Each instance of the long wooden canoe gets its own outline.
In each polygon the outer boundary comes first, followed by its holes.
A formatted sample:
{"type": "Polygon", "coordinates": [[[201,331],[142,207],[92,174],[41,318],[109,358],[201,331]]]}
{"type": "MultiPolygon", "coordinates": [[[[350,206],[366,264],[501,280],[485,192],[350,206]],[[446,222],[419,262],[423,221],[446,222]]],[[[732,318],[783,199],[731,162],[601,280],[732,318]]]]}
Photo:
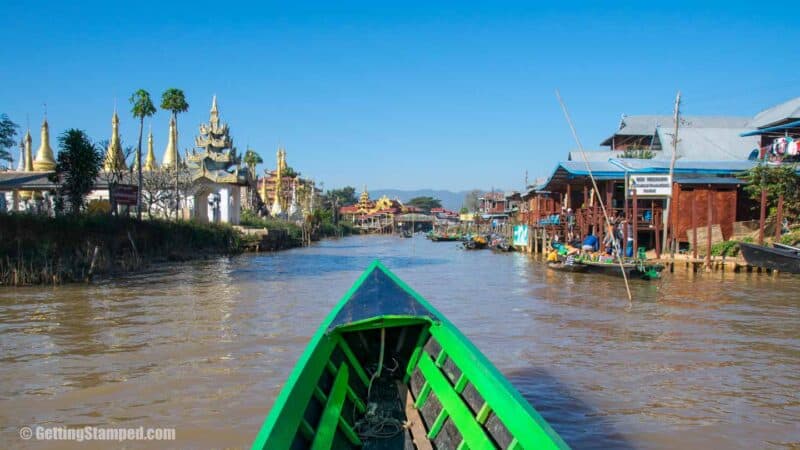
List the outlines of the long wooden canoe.
{"type": "Polygon", "coordinates": [[[251,448],[272,450],[291,449],[400,449],[404,450],[451,449],[562,449],[568,447],[562,439],[476,347],[451,323],[426,301],[376,260],[358,279],[320,326],[282,389],[251,448]]]}
{"type": "Polygon", "coordinates": [[[789,273],[800,274],[800,255],[792,250],[786,250],[778,248],[772,248],[760,245],[740,242],[739,247],[744,258],[750,265],[789,273]]]}

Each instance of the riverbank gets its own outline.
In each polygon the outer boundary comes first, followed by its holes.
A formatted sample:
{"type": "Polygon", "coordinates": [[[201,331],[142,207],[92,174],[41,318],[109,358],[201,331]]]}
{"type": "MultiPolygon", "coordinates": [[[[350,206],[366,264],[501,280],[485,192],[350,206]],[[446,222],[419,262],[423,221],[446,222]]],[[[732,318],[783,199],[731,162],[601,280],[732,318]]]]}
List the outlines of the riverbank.
{"type": "Polygon", "coordinates": [[[232,227],[224,225],[156,220],[140,221],[132,218],[91,215],[48,217],[24,214],[1,214],[0,219],[0,279],[0,285],[15,285],[56,284],[91,280],[94,276],[133,272],[154,263],[170,261],[184,261],[220,255],[234,254],[241,251],[242,237],[232,227]]]}
{"type": "Polygon", "coordinates": [[[0,285],[20,286],[90,281],[94,276],[105,276],[135,272],[155,263],[201,259],[215,256],[236,254],[247,250],[276,251],[299,247],[326,237],[339,237],[354,234],[353,228],[345,223],[334,225],[323,221],[306,228],[288,221],[260,218],[243,215],[243,227],[234,227],[224,224],[207,224],[190,221],[138,220],[132,218],[91,215],[49,217],[25,214],[0,214],[0,285]]]}

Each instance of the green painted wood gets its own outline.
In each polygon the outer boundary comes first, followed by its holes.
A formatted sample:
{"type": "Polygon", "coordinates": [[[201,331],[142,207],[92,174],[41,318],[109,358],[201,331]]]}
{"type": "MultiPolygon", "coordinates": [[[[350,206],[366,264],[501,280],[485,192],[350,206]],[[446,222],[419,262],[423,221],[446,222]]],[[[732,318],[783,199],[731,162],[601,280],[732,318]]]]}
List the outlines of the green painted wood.
{"type": "Polygon", "coordinates": [[[517,438],[514,438],[510,444],[508,445],[507,450],[523,450],[523,448],[520,444],[517,438]]]}
{"type": "Polygon", "coordinates": [[[403,315],[383,315],[339,326],[335,330],[342,333],[396,327],[400,327],[416,325],[430,323],[430,319],[426,317],[411,317],[403,315]]]}
{"type": "MultiPolygon", "coordinates": [[[[357,446],[361,446],[362,444],[361,440],[343,416],[339,416],[339,427],[343,432],[350,442],[357,446]]],[[[314,397],[323,405],[327,403],[327,395],[317,385],[314,390],[314,397]]],[[[349,387],[348,388],[348,392],[350,392],[349,387]]]]}
{"type": "Polygon", "coordinates": [[[423,407],[431,391],[431,388],[427,380],[423,385],[417,398],[414,404],[415,408],[420,409],[423,407]]]}
{"type": "Polygon", "coordinates": [[[304,418],[302,421],[301,419],[300,430],[301,434],[309,441],[313,441],[315,433],[313,429],[304,418]]]}
{"type": "MultiPolygon", "coordinates": [[[[486,402],[486,418],[491,410],[516,439],[518,448],[562,449],[569,448],[548,424],[491,363],[458,329],[416,292],[376,260],[370,266],[336,305],[312,338],[288,379],[260,430],[253,444],[252,449],[277,449],[288,448],[300,428],[303,415],[308,403],[314,394],[314,389],[336,343],[327,332],[333,320],[374,269],[382,271],[400,287],[427,309],[433,318],[425,317],[429,324],[430,335],[438,341],[486,402]]],[[[421,351],[415,351],[423,365],[436,365],[430,356],[421,351]]],[[[415,362],[406,368],[406,382],[419,362],[415,362]]],[[[382,320],[386,327],[391,326],[392,320],[382,320]]],[[[420,346],[424,345],[425,340],[421,338],[420,346]]],[[[425,386],[425,390],[430,391],[431,386],[425,386]]],[[[479,412],[473,420],[482,416],[479,412]]],[[[472,444],[470,440],[463,445],[472,444]]],[[[347,397],[351,395],[348,388],[347,397]]],[[[428,384],[428,377],[424,375],[428,384]]]]}
{"type": "Polygon", "coordinates": [[[334,437],[337,430],[342,409],[345,399],[349,374],[348,366],[342,362],[339,368],[317,428],[314,440],[310,450],[331,450],[334,437]]]}
{"type": "Polygon", "coordinates": [[[484,402],[482,406],[479,410],[476,416],[476,421],[481,424],[484,424],[488,418],[489,413],[491,412],[491,408],[489,407],[488,403],[484,402]]]}
{"type": "MultiPolygon", "coordinates": [[[[436,438],[449,414],[444,407],[437,417],[430,429],[428,433],[428,438],[432,440],[436,438]]],[[[466,386],[468,381],[462,373],[454,387],[455,392],[460,395],[463,391],[466,386]]]]}
{"type": "Polygon", "coordinates": [[[408,364],[405,370],[405,375],[403,379],[403,383],[406,384],[408,383],[411,377],[416,366],[424,346],[430,336],[427,326],[420,334],[418,338],[408,364]]]}
{"type": "Polygon", "coordinates": [[[494,446],[482,428],[476,421],[469,409],[453,388],[428,354],[424,352],[419,363],[420,368],[443,407],[448,413],[455,426],[471,449],[478,450],[495,450],[494,446]]]}
{"type": "MultiPolygon", "coordinates": [[[[362,413],[366,412],[366,407],[362,400],[358,396],[352,388],[348,384],[347,397],[350,401],[354,403],[358,411],[362,413]]],[[[328,361],[326,365],[329,373],[335,377],[337,373],[337,370],[332,362],[328,361]]]]}
{"type": "Polygon", "coordinates": [[[345,355],[354,371],[365,387],[369,385],[369,378],[366,373],[361,364],[356,357],[344,338],[339,334],[337,339],[337,343],[345,355]]]}
{"type": "Polygon", "coordinates": [[[469,450],[469,446],[467,445],[465,440],[462,439],[461,443],[457,446],[456,450],[469,450]]]}
{"type": "Polygon", "coordinates": [[[317,383],[332,352],[334,342],[326,334],[326,330],[351,297],[364,282],[373,270],[384,270],[377,259],[365,271],[344,295],[333,309],[323,321],[297,362],[284,387],[279,394],[252,445],[252,450],[267,450],[289,448],[298,428],[308,402],[312,396],[313,388],[317,383]]]}
{"type": "Polygon", "coordinates": [[[325,368],[326,363],[333,349],[333,340],[321,335],[312,338],[312,342],[301,357],[280,395],[276,400],[272,410],[253,444],[253,449],[261,449],[288,448],[291,444],[298,429],[308,403],[312,398],[313,390],[325,368]]]}
{"type": "Polygon", "coordinates": [[[477,348],[453,326],[444,321],[430,327],[432,337],[438,340],[443,349],[447,349],[449,356],[470,381],[508,430],[519,442],[522,448],[561,449],[570,448],[547,423],[477,348]]]}

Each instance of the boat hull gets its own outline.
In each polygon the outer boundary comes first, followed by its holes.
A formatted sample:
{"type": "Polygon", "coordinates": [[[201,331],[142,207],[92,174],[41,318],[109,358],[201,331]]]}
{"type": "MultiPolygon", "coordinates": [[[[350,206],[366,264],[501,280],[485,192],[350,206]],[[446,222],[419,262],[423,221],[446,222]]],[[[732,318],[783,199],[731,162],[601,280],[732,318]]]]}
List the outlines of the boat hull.
{"type": "Polygon", "coordinates": [[[472,449],[519,448],[563,449],[568,447],[549,425],[470,341],[432,306],[379,263],[375,262],[359,279],[324,321],[311,340],[279,395],[253,444],[252,449],[380,449],[468,448],[472,449]]]}
{"type": "Polygon", "coordinates": [[[622,277],[624,269],[625,276],[630,279],[636,279],[651,280],[659,277],[659,273],[663,270],[663,265],[642,265],[631,263],[624,263],[621,268],[619,263],[603,263],[582,261],[581,264],[587,266],[587,272],[592,273],[622,277]]]}
{"type": "Polygon", "coordinates": [[[567,272],[580,273],[584,273],[588,271],[588,266],[580,263],[566,264],[562,262],[548,262],[547,265],[548,268],[555,271],[567,272]]]}
{"type": "Polygon", "coordinates": [[[796,274],[800,274],[800,255],[790,250],[786,250],[778,248],[772,248],[755,244],[743,243],[739,243],[740,249],[743,256],[747,263],[753,266],[784,272],[796,274]]]}

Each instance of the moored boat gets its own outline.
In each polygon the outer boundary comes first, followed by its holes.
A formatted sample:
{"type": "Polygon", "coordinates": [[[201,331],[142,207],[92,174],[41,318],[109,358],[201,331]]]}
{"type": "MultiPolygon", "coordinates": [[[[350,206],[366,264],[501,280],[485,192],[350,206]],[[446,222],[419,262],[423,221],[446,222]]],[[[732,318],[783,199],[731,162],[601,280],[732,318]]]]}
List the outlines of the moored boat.
{"type": "Polygon", "coordinates": [[[482,249],[487,248],[488,242],[485,236],[475,235],[464,241],[464,248],[469,250],[482,249]]]}
{"type": "Polygon", "coordinates": [[[798,247],[793,246],[779,243],[773,243],[773,247],[780,250],[784,250],[799,254],[800,254],[800,248],[798,247]]]}
{"type": "Polygon", "coordinates": [[[781,272],[786,272],[796,274],[800,274],[800,254],[791,250],[779,248],[772,248],[760,245],[740,242],[739,246],[742,254],[747,263],[753,266],[760,267],[781,272]]]}
{"type": "Polygon", "coordinates": [[[660,264],[653,264],[634,262],[624,262],[621,268],[619,262],[603,262],[582,260],[579,262],[587,267],[587,272],[622,277],[624,269],[626,277],[632,279],[637,278],[645,280],[656,279],[660,277],[660,272],[663,270],[664,266],[660,264]]]}
{"type": "Polygon", "coordinates": [[[582,273],[587,272],[589,268],[587,265],[577,262],[570,264],[563,262],[548,262],[547,265],[548,268],[556,271],[571,272],[582,273]]]}
{"type": "Polygon", "coordinates": [[[551,427],[460,331],[425,300],[377,261],[366,270],[319,327],[288,379],[253,444],[252,449],[432,449],[459,448],[482,449],[554,449],[569,448],[551,427]]]}

